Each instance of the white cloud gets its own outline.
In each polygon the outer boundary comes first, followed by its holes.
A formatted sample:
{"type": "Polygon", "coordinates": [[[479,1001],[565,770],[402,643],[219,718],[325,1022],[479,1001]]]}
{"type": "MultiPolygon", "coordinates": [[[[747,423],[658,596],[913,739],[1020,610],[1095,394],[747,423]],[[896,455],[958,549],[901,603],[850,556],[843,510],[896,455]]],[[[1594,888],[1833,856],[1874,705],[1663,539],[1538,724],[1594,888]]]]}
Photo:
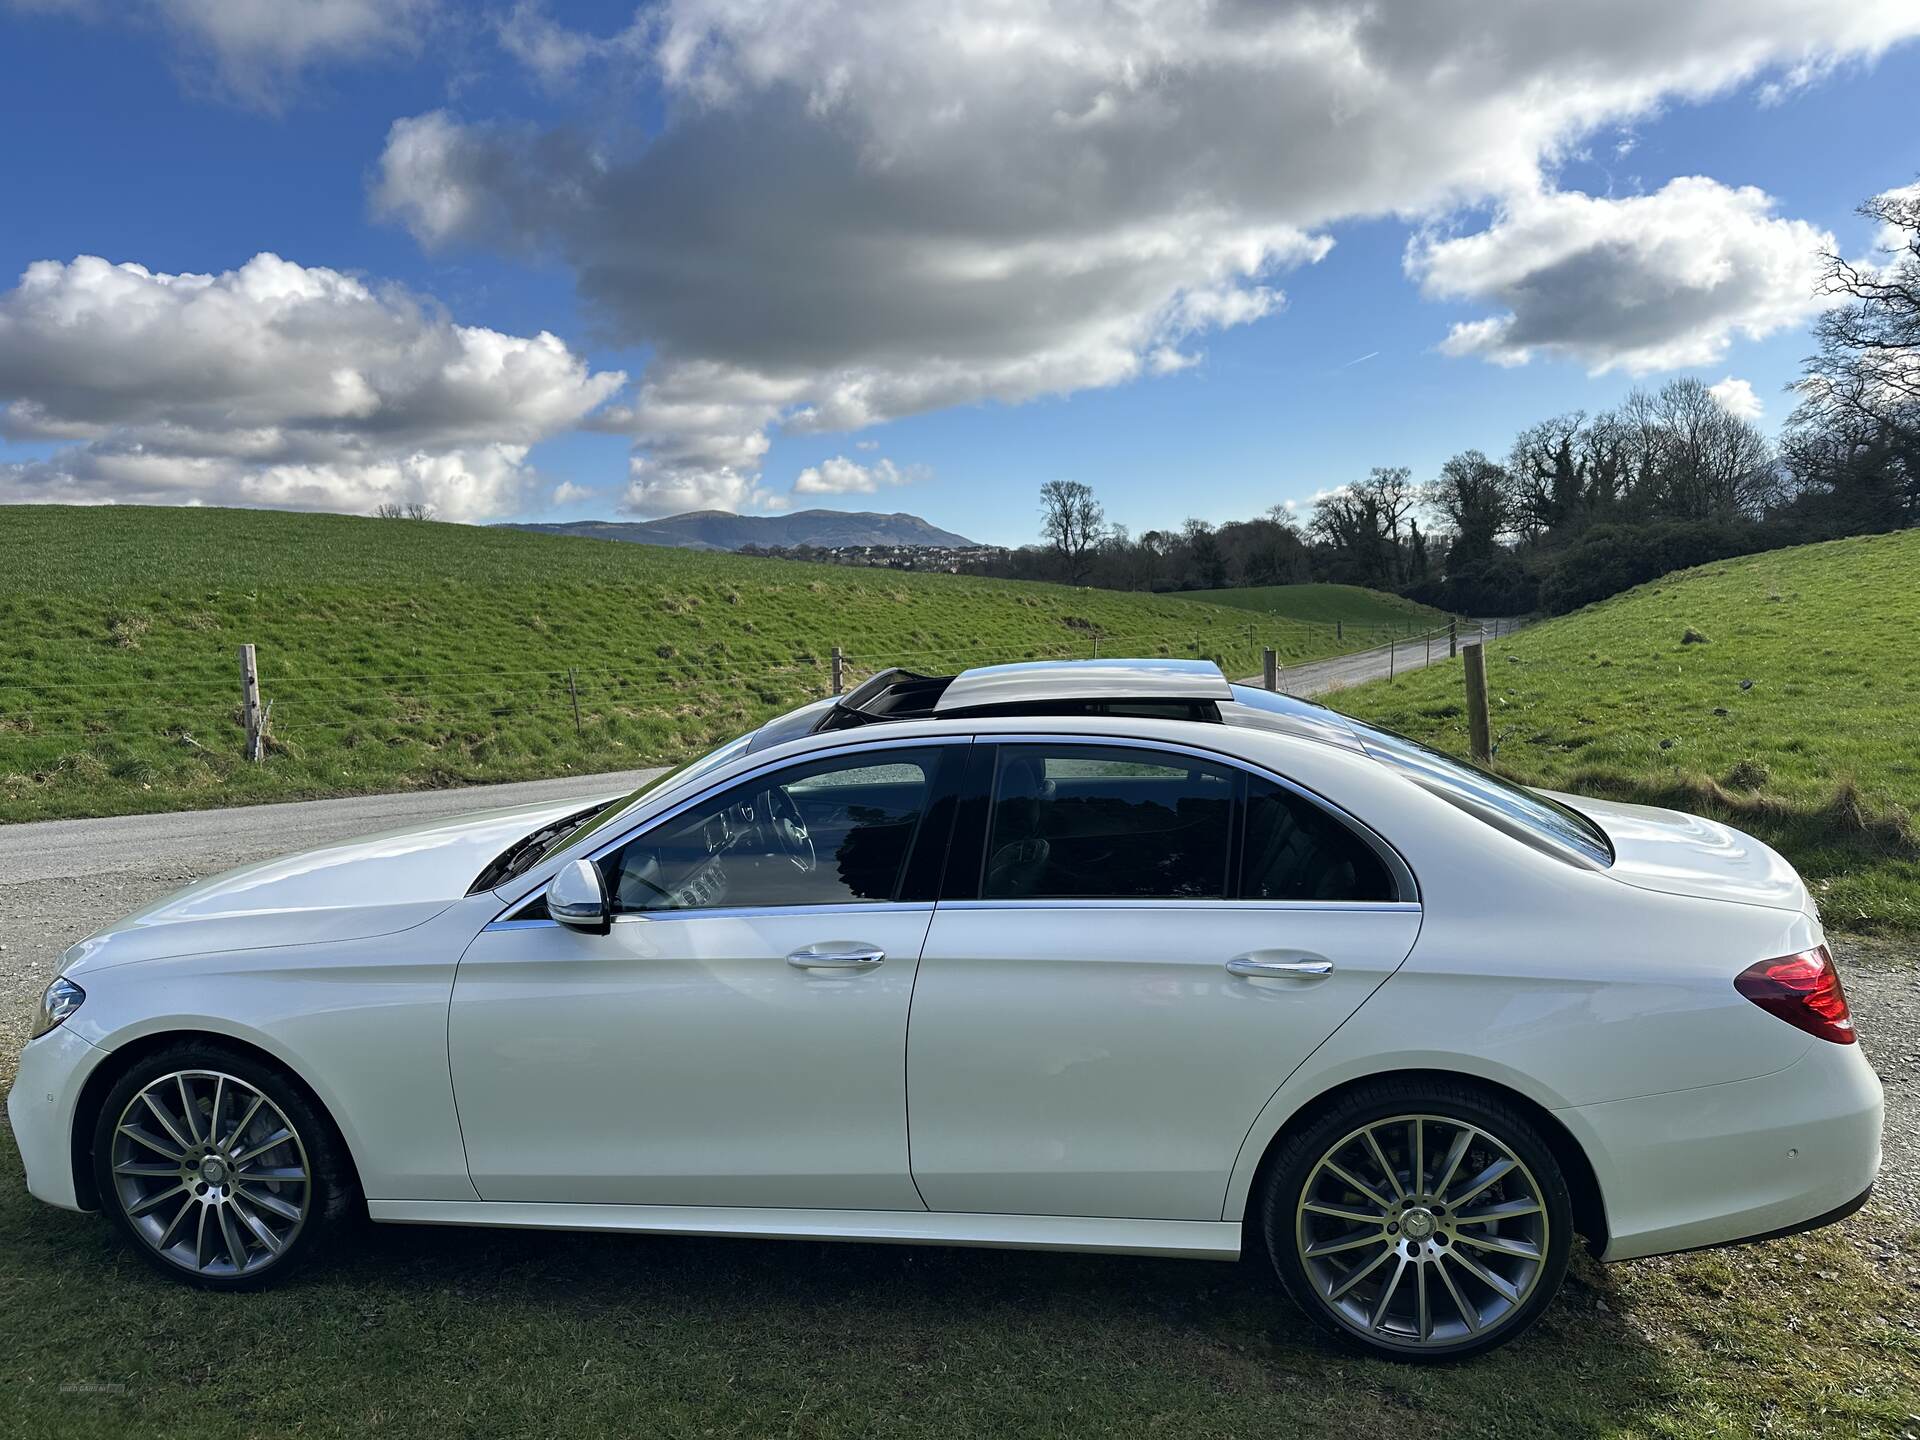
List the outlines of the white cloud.
{"type": "Polygon", "coordinates": [[[236,98],[269,111],[281,109],[308,69],[345,61],[380,61],[414,51],[438,0],[119,0],[6,0],[15,9],[30,12],[66,12],[101,24],[154,23],[169,31],[195,61],[207,64],[219,86],[236,98]]]}
{"type": "Polygon", "coordinates": [[[1750,421],[1758,420],[1764,411],[1764,404],[1748,380],[1730,375],[1707,388],[1717,404],[1731,416],[1750,421]]]}
{"type": "Polygon", "coordinates": [[[518,0],[513,9],[495,23],[501,46],[549,88],[558,89],[574,79],[586,66],[598,61],[630,60],[643,53],[649,28],[639,14],[627,29],[605,38],[572,29],[553,20],[541,0],[518,0]]]}
{"type": "Polygon", "coordinates": [[[1826,303],[1817,298],[1822,252],[1834,247],[1833,235],[1804,222],[1776,217],[1772,198],[1752,187],[1732,188],[1703,177],[1681,177],[1653,194],[1614,199],[1544,189],[1511,199],[1484,232],[1449,238],[1426,234],[1409,245],[1405,264],[1430,297],[1490,302],[1504,307],[1504,313],[1456,325],[1441,348],[1454,355],[1477,355],[1504,365],[1524,364],[1536,355],[1575,360],[1597,373],[1620,369],[1633,373],[1712,363],[1723,357],[1735,333],[1756,339],[1805,321],[1826,303]]]}
{"type": "Polygon", "coordinates": [[[906,484],[926,478],[921,467],[899,467],[884,456],[867,466],[844,456],[835,456],[818,465],[805,467],[795,479],[793,494],[875,493],[883,488],[906,484]]]}
{"type": "MultiPolygon", "coordinates": [[[[652,347],[647,383],[627,417],[641,454],[630,504],[650,509],[669,495],[733,504],[753,495],[769,430],[847,431],[924,409],[1061,394],[1185,368],[1198,360],[1197,336],[1271,316],[1284,302],[1275,278],[1326,253],[1325,226],[1359,216],[1433,214],[1539,193],[1543,176],[1581,137],[1741,85],[1869,58],[1920,27],[1912,0],[1623,0],[1600,8],[1541,5],[1534,0],[1377,0],[1364,4],[1069,0],[963,5],[937,0],[666,0],[612,36],[565,31],[534,6],[514,12],[506,43],[552,85],[603,64],[580,88],[598,98],[620,77],[660,91],[664,114],[644,139],[476,123],[435,112],[395,123],[378,171],[374,203],[427,244],[558,256],[615,341],[652,347]]],[[[1624,348],[1636,360],[1688,348],[1662,332],[1624,348]]],[[[1499,357],[1554,340],[1486,336],[1499,357]]],[[[1772,312],[1748,306],[1733,323],[1765,328],[1772,312]]]]}
{"type": "Polygon", "coordinates": [[[395,286],[375,288],[346,274],[264,254],[223,275],[167,274],[91,257],[30,265],[17,287],[0,295],[0,438],[76,442],[47,460],[0,466],[0,498],[12,500],[110,500],[252,504],[359,511],[388,500],[431,502],[445,519],[484,519],[516,508],[532,478],[524,463],[529,445],[579,423],[625,384],[622,372],[594,372],[550,333],[528,338],[453,323],[436,305],[395,286]]]}
{"type": "Polygon", "coordinates": [[[562,481],[555,486],[551,496],[552,504],[561,506],[599,498],[601,492],[592,487],[569,481],[562,481]]]}

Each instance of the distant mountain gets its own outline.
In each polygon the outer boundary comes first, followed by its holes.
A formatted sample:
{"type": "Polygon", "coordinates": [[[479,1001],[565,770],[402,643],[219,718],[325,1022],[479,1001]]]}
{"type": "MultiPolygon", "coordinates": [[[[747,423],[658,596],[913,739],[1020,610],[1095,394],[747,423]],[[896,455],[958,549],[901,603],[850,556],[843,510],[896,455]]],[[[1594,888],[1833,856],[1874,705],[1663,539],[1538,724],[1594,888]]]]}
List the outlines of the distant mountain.
{"type": "Polygon", "coordinates": [[[937,528],[918,516],[902,513],[889,514],[812,509],[783,515],[745,516],[719,511],[694,511],[658,520],[633,522],[591,521],[516,524],[507,528],[543,533],[704,550],[735,551],[752,544],[767,547],[925,546],[966,547],[976,544],[963,536],[937,528]]]}

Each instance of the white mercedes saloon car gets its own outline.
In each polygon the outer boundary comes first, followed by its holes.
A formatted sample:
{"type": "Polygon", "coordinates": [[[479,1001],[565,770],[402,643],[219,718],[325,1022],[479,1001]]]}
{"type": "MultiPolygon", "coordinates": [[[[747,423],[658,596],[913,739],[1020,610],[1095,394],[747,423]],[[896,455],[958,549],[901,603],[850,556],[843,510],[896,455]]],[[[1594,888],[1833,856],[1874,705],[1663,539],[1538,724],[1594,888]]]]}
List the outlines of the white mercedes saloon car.
{"type": "Polygon", "coordinates": [[[7,1103],[33,1195],[62,1208],[101,1209],[162,1272],[217,1289],[279,1278],[354,1220],[922,1243],[1232,1258],[1262,1250],[1304,1312],[1335,1335],[1407,1360],[1463,1357],[1515,1338],[1552,1302],[1577,1235],[1608,1261],[1752,1239],[1825,1225],[1863,1204],[1879,1166],[1882,1102],[1806,888],[1781,857],[1746,835],[1682,813],[1537,793],[1317,706],[1235,684],[1203,662],[1102,661],[998,666],[935,678],[895,670],[778,719],[621,799],[501,810],[314,850],[203,881],[78,943],[64,957],[7,1103]]]}

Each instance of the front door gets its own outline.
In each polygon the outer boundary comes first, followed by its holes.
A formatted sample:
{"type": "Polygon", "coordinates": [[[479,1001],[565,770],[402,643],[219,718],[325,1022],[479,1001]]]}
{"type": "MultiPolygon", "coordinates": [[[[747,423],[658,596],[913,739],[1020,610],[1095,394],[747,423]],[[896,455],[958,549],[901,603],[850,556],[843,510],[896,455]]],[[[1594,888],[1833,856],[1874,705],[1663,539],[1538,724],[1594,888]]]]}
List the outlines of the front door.
{"type": "Polygon", "coordinates": [[[1255,1117],[1288,1075],[1407,957],[1419,928],[1419,912],[1382,856],[1327,810],[1281,784],[1187,752],[1062,741],[1000,746],[976,898],[941,901],[922,956],[907,1051],[913,1172],[928,1208],[936,1210],[1218,1221],[1233,1163],[1255,1117]]]}
{"type": "Polygon", "coordinates": [[[449,1035],[454,1088],[473,1182],[484,1201],[923,1210],[909,1173],[902,1055],[915,972],[933,908],[931,888],[915,877],[937,873],[942,825],[925,821],[944,785],[943,758],[961,758],[965,745],[871,746],[756,776],[681,809],[599,857],[616,913],[609,935],[591,936],[542,920],[497,921],[468,948],[455,979],[449,1035]]]}

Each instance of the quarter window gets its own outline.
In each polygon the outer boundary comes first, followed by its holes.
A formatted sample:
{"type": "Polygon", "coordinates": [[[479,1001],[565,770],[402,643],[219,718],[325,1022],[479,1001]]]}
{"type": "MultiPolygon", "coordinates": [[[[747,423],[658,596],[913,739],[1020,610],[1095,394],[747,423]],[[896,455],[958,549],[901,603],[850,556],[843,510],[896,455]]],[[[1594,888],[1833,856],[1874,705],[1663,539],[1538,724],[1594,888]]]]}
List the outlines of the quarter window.
{"type": "Polygon", "coordinates": [[[1241,897],[1252,900],[1314,900],[1384,902],[1396,899],[1394,881],[1379,856],[1344,824],[1306,798],[1270,780],[1248,778],[1241,897]]]}
{"type": "Polygon", "coordinates": [[[622,846],[601,862],[615,910],[629,912],[894,901],[926,805],[938,750],[888,750],[811,762],[746,782],[699,804],[622,846]]]}
{"type": "Polygon", "coordinates": [[[1218,899],[1226,896],[1236,778],[1233,769],[1169,753],[1128,747],[1011,745],[999,750],[982,895],[988,899],[1108,898],[1218,899]]]}

